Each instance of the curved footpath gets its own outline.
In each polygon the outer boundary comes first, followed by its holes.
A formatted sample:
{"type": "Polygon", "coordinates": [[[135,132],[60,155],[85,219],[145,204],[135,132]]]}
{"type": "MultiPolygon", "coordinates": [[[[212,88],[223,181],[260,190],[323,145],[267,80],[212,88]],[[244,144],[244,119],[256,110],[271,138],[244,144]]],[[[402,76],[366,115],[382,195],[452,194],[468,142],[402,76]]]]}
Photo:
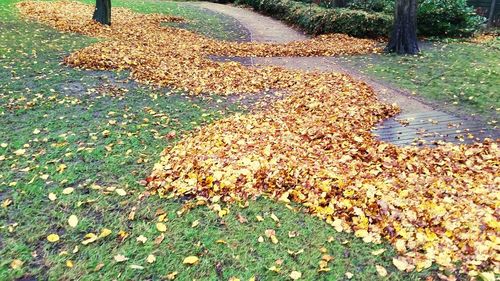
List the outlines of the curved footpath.
{"type": "MultiPolygon", "coordinates": [[[[373,131],[383,140],[400,145],[431,145],[441,141],[460,143],[469,143],[487,138],[500,139],[500,133],[498,129],[492,129],[482,122],[477,120],[461,117],[439,110],[428,104],[414,98],[407,92],[365,75],[351,68],[341,65],[334,57],[275,57],[271,58],[252,58],[251,65],[273,65],[293,69],[299,69],[307,71],[331,71],[345,73],[370,85],[376,92],[379,98],[385,102],[398,104],[402,111],[398,116],[385,121],[373,131]]],[[[307,39],[306,35],[286,25],[280,21],[262,15],[248,9],[238,7],[207,2],[192,2],[188,5],[193,5],[232,17],[239,21],[251,33],[251,41],[262,42],[273,42],[282,43],[307,39]]]]}

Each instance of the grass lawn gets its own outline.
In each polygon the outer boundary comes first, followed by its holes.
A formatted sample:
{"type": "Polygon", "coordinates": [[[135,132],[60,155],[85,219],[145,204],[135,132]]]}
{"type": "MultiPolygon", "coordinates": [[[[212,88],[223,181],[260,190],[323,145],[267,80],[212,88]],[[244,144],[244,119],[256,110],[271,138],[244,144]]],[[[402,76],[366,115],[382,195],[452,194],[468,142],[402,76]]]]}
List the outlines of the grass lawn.
{"type": "MultiPolygon", "coordinates": [[[[73,51],[93,43],[95,39],[55,31],[41,25],[17,20],[13,0],[4,0],[0,4],[0,176],[0,281],[32,276],[42,279],[82,280],[157,280],[177,271],[177,280],[227,280],[234,276],[246,281],[253,276],[258,280],[287,280],[291,270],[301,271],[304,280],[342,280],[347,272],[353,273],[352,280],[419,280],[433,272],[405,274],[398,271],[391,263],[396,251],[385,245],[366,244],[351,234],[339,233],[325,223],[306,214],[296,207],[290,208],[263,198],[250,202],[248,207],[230,206],[230,212],[222,218],[203,206],[179,214],[186,202],[142,196],[145,188],[138,183],[147,177],[163,149],[191,130],[237,110],[237,105],[228,104],[222,96],[206,100],[190,98],[164,89],[151,89],[126,81],[127,73],[96,72],[71,69],[60,64],[62,58],[73,51]],[[87,245],[81,245],[87,233],[99,234],[105,228],[111,230],[111,234],[87,245]],[[326,253],[334,258],[329,262],[330,272],[318,273],[319,263],[326,253]],[[162,242],[154,240],[161,234],[155,225],[162,216],[167,228],[162,242]],[[200,258],[199,264],[188,266],[182,264],[183,258],[194,254],[200,258]],[[279,242],[274,244],[265,235],[266,229],[274,229],[279,242]],[[390,272],[384,279],[378,276],[375,265],[382,265],[390,272]],[[73,228],[67,222],[70,215],[76,215],[80,222],[73,228]],[[51,244],[46,237],[50,234],[58,234],[60,241],[51,244]],[[117,255],[124,255],[129,260],[118,262],[113,258],[117,255]],[[384,248],[386,252],[373,256],[372,251],[384,248]],[[157,260],[150,263],[145,260],[152,254],[157,260]],[[144,243],[136,240],[142,235],[148,239],[144,243]],[[279,223],[272,219],[271,214],[279,218],[279,223]],[[263,221],[257,221],[256,215],[263,216],[263,221]],[[260,236],[264,236],[264,242],[258,242],[260,236]]],[[[177,14],[195,20],[187,27],[218,38],[237,39],[241,36],[223,17],[170,2],[150,1],[113,0],[114,6],[126,6],[142,12],[161,12],[177,14]]]]}
{"type": "Polygon", "coordinates": [[[342,60],[365,73],[385,80],[401,88],[410,90],[427,99],[438,103],[452,110],[458,110],[462,113],[478,115],[489,121],[498,120],[498,115],[500,111],[500,92],[498,88],[500,84],[500,65],[498,61],[500,54],[500,37],[495,40],[483,43],[472,43],[453,40],[425,44],[432,44],[432,46],[424,48],[421,55],[414,56],[381,55],[350,57],[342,60]]]}

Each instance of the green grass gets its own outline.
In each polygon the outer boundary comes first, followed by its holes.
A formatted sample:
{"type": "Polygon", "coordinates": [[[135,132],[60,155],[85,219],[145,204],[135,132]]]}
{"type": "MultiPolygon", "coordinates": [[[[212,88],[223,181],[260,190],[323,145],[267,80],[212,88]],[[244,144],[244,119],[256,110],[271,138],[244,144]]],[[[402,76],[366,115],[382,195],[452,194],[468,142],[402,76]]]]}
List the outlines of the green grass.
{"type": "Polygon", "coordinates": [[[485,119],[496,120],[500,111],[500,92],[497,87],[500,83],[500,66],[497,61],[500,56],[500,38],[486,43],[477,44],[452,40],[434,43],[432,47],[424,49],[421,55],[415,56],[379,55],[343,58],[343,61],[365,73],[385,80],[403,89],[407,89],[432,102],[436,102],[440,107],[463,113],[479,115],[485,119]]]}
{"type": "MultiPolygon", "coordinates": [[[[177,280],[226,280],[233,276],[246,280],[252,276],[265,280],[286,280],[293,269],[302,272],[304,280],[342,280],[346,272],[354,273],[353,280],[380,280],[374,268],[377,264],[385,266],[390,273],[386,280],[418,280],[430,272],[406,274],[399,272],[390,264],[395,251],[386,245],[365,244],[351,234],[339,234],[323,222],[304,213],[300,209],[292,210],[263,198],[250,202],[249,207],[230,206],[230,213],[222,218],[205,207],[195,208],[180,216],[176,214],[187,202],[163,199],[154,196],[138,198],[146,190],[138,183],[147,177],[162,150],[190,131],[237,110],[237,105],[231,105],[221,96],[218,104],[211,99],[189,98],[180,93],[172,93],[165,89],[151,89],[126,81],[127,73],[94,72],[68,68],[60,64],[61,59],[72,51],[94,43],[95,39],[73,34],[61,33],[38,24],[17,21],[13,6],[14,0],[0,2],[0,145],[0,201],[6,204],[0,211],[0,280],[12,280],[17,278],[33,276],[39,279],[58,280],[111,280],[157,280],[172,272],[178,271],[177,280]],[[159,234],[155,227],[157,210],[163,210],[168,218],[165,240],[157,246],[153,241],[159,234]],[[80,245],[86,234],[92,232],[98,234],[103,227],[112,230],[112,235],[88,245],[80,245]],[[317,273],[318,264],[324,252],[333,256],[329,273],[317,273]],[[266,238],[264,243],[258,243],[258,236],[265,236],[265,229],[275,229],[280,243],[274,245],[266,238]],[[182,259],[189,255],[200,256],[200,263],[193,266],[182,265],[182,259]],[[80,221],[76,228],[71,228],[66,221],[70,215],[76,215],[80,221]],[[61,239],[56,243],[48,243],[46,235],[57,232],[61,239]],[[15,258],[25,263],[18,269],[12,269],[10,265],[15,258]],[[130,259],[118,264],[113,258],[118,253],[130,259]],[[121,188],[127,191],[127,196],[118,196],[111,188],[121,188]],[[386,252],[379,256],[371,256],[371,250],[385,248],[386,252]],[[144,259],[152,253],[158,260],[150,265],[144,259]],[[135,241],[139,234],[148,237],[145,245],[135,241]],[[270,219],[271,212],[280,218],[280,225],[270,219]],[[174,130],[178,136],[170,140],[164,137],[174,130]],[[133,221],[127,218],[134,207],[137,212],[133,221]],[[274,265],[281,268],[280,274],[267,269],[274,265]],[[128,234],[124,240],[117,237],[120,230],[128,234]],[[300,235],[292,239],[287,235],[294,230],[300,235]],[[75,188],[71,194],[62,194],[67,187],[75,188]],[[255,220],[256,214],[265,217],[263,223],[255,220]],[[240,223],[239,216],[247,217],[248,223],[240,223]],[[50,192],[58,196],[54,202],[49,199],[50,192]],[[144,269],[133,269],[129,265],[141,265],[144,269]],[[71,268],[66,267],[68,259],[75,265],[71,268]],[[295,256],[289,253],[301,250],[305,251],[295,256]],[[79,246],[79,252],[73,253],[74,246],[79,246]],[[197,219],[200,225],[191,227],[197,219]],[[227,243],[216,243],[220,238],[227,243]],[[100,270],[95,269],[100,264],[104,264],[100,270]]],[[[116,0],[113,4],[130,7],[142,12],[161,11],[197,18],[199,32],[223,36],[225,23],[194,9],[171,3],[155,1],[147,2],[116,0]]]]}

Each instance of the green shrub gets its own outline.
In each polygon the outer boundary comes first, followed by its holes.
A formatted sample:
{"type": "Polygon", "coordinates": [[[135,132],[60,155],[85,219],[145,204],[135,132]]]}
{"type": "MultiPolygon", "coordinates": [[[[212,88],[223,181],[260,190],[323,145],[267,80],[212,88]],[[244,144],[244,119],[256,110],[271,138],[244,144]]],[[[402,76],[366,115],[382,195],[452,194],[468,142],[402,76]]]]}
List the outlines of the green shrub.
{"type": "MultiPolygon", "coordinates": [[[[231,0],[237,3],[249,5],[258,11],[298,26],[307,32],[313,34],[336,33],[343,33],[359,37],[376,37],[387,36],[392,26],[395,0],[346,0],[341,2],[347,4],[347,8],[329,8],[324,6],[338,6],[340,2],[334,0],[322,1],[322,6],[310,5],[311,0],[231,0]]],[[[438,36],[461,37],[470,36],[482,26],[486,19],[475,13],[473,8],[469,6],[465,0],[420,0],[418,10],[417,21],[419,36],[438,36]]],[[[232,1],[230,0],[217,0],[221,1],[232,1]]]]}
{"type": "Polygon", "coordinates": [[[348,4],[348,7],[352,9],[357,9],[367,11],[380,12],[384,12],[392,15],[394,13],[395,1],[393,0],[350,0],[348,4]]]}
{"type": "Polygon", "coordinates": [[[417,21],[419,34],[427,36],[442,36],[459,37],[469,36],[478,30],[485,21],[485,18],[477,15],[472,7],[468,6],[466,0],[424,0],[419,3],[417,21]]]}
{"type": "Polygon", "coordinates": [[[302,28],[307,32],[313,34],[336,33],[342,33],[359,37],[375,37],[386,36],[392,24],[392,17],[386,14],[341,8],[331,9],[326,8],[315,5],[311,5],[300,2],[288,0],[236,0],[237,3],[245,4],[251,6],[258,11],[286,21],[302,28]]]}

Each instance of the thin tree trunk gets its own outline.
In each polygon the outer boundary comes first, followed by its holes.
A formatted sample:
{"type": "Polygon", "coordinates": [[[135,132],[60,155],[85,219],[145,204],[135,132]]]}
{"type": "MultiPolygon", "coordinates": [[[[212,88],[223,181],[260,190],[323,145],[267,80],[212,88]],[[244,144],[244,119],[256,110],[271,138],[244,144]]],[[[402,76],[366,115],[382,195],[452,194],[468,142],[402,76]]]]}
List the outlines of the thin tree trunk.
{"type": "Polygon", "coordinates": [[[96,0],[96,7],[93,15],[93,19],[98,22],[102,24],[109,25],[111,25],[111,0],[96,0]]]}
{"type": "Polygon", "coordinates": [[[496,8],[496,0],[492,0],[490,7],[490,9],[488,19],[488,26],[491,26],[493,22],[494,13],[496,8]]]}
{"type": "Polygon", "coordinates": [[[386,48],[386,52],[395,52],[399,54],[417,54],[419,50],[417,39],[417,22],[416,18],[417,4],[417,0],[397,0],[395,11],[395,16],[393,30],[391,34],[389,42],[386,48]]]}

